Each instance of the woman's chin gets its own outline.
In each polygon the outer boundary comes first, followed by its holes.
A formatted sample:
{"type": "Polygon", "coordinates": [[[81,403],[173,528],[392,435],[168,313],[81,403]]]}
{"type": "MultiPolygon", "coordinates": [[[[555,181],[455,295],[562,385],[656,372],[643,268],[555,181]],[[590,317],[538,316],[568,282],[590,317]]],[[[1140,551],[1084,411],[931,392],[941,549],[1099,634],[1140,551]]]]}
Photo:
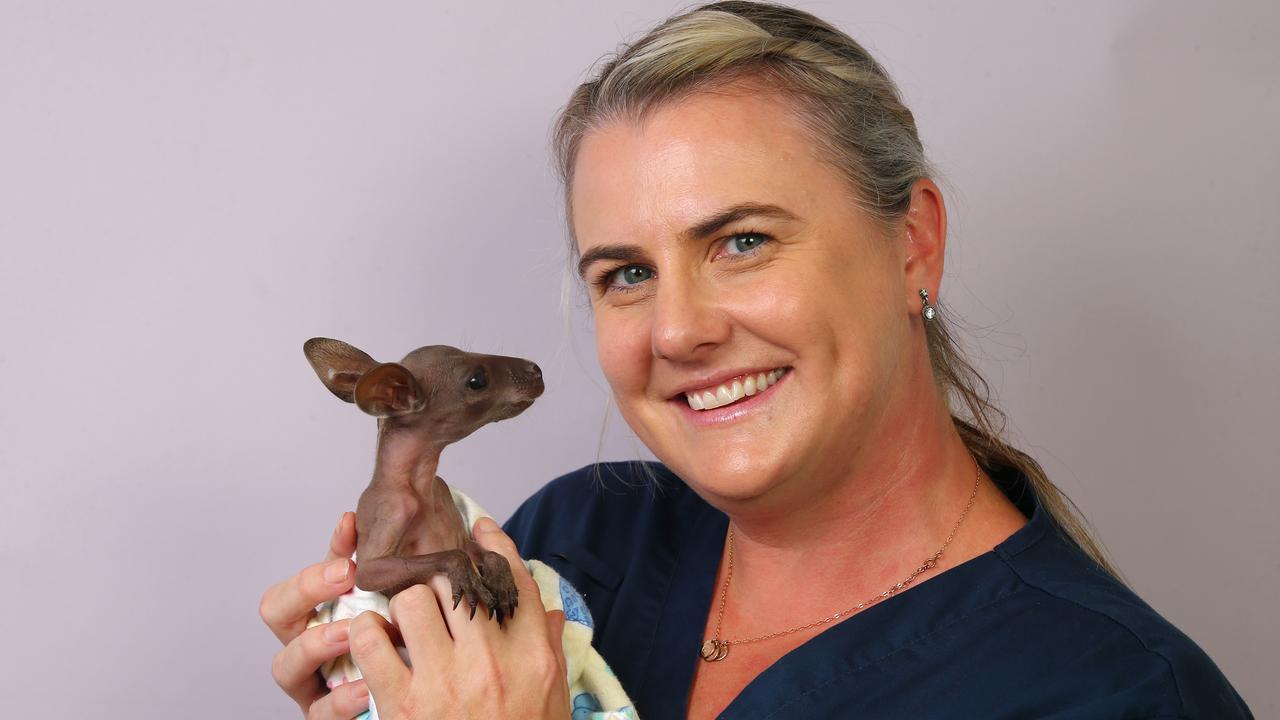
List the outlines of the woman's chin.
{"type": "Polygon", "coordinates": [[[746,502],[766,494],[778,484],[778,480],[783,474],[780,462],[768,457],[758,448],[727,448],[715,453],[697,453],[697,460],[691,458],[679,463],[680,467],[671,467],[695,492],[714,505],[746,502]]]}

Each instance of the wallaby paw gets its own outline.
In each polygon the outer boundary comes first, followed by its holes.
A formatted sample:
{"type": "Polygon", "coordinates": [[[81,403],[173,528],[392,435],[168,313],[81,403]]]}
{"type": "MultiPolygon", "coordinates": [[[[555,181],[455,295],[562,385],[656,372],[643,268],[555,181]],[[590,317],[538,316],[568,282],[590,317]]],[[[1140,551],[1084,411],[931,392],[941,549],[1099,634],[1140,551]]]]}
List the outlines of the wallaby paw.
{"type": "Polygon", "coordinates": [[[470,618],[474,618],[478,606],[481,602],[487,607],[492,608],[497,604],[497,600],[493,593],[486,585],[485,581],[472,565],[469,559],[463,554],[463,559],[449,568],[448,577],[453,589],[453,608],[457,608],[461,601],[465,598],[470,609],[470,618]]]}
{"type": "Polygon", "coordinates": [[[496,616],[500,625],[508,618],[513,618],[518,604],[518,591],[508,562],[504,556],[495,552],[486,552],[482,560],[481,572],[484,583],[495,599],[494,603],[489,605],[491,616],[496,616]]]}

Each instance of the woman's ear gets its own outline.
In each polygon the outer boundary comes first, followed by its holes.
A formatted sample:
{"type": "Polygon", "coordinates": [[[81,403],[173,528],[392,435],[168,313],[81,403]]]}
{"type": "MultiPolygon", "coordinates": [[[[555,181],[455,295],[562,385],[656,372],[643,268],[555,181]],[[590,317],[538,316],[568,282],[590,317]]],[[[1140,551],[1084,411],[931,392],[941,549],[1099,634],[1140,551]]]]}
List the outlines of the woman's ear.
{"type": "Polygon", "coordinates": [[[913,315],[921,311],[920,288],[926,288],[933,303],[940,294],[938,290],[942,277],[945,253],[947,219],[941,191],[931,179],[924,178],[916,181],[912,189],[910,205],[904,219],[902,242],[905,250],[906,299],[913,315]]]}

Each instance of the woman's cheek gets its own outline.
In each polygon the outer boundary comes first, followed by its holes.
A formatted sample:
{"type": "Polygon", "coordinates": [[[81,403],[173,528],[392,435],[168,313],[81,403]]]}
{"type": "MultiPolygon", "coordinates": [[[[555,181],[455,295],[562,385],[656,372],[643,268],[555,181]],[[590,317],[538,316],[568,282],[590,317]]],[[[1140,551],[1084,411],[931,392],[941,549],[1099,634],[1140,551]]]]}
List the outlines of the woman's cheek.
{"type": "Polygon", "coordinates": [[[622,317],[606,308],[596,310],[595,322],[597,354],[602,370],[615,394],[624,395],[629,388],[643,387],[646,381],[649,336],[635,318],[622,317]]]}

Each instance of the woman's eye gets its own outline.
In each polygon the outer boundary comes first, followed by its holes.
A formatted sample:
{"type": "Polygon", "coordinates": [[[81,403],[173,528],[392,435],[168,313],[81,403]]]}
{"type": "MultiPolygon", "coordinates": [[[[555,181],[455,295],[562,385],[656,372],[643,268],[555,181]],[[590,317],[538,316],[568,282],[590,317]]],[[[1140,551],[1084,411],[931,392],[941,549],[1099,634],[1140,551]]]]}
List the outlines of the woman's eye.
{"type": "Polygon", "coordinates": [[[760,233],[749,232],[747,233],[741,233],[731,236],[726,243],[726,253],[730,255],[739,255],[749,253],[765,243],[768,237],[760,233]]]}
{"type": "Polygon", "coordinates": [[[624,286],[635,285],[645,281],[651,278],[653,274],[651,270],[642,266],[630,265],[618,269],[612,273],[609,278],[609,284],[616,286],[624,286]]]}

